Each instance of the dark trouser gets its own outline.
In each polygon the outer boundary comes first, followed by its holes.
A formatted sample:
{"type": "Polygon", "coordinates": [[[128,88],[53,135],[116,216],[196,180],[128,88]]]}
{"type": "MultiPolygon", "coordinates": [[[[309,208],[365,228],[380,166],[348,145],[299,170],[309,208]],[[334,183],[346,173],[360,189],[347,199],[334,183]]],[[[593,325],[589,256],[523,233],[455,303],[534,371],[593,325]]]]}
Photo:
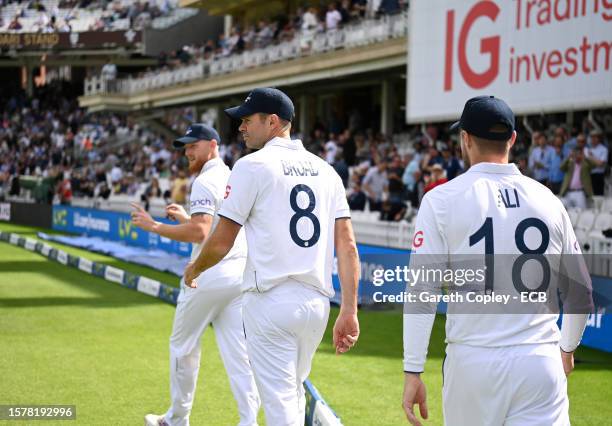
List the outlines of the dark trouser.
{"type": "Polygon", "coordinates": [[[549,183],[551,191],[556,195],[558,195],[559,194],[562,183],[563,182],[551,182],[549,183]]]}
{"type": "Polygon", "coordinates": [[[592,173],[591,176],[593,190],[593,194],[597,196],[605,195],[604,194],[604,189],[605,177],[604,173],[592,173]]]}
{"type": "Polygon", "coordinates": [[[371,198],[368,198],[369,206],[370,211],[380,211],[381,209],[382,203],[381,201],[377,201],[371,198]]]}

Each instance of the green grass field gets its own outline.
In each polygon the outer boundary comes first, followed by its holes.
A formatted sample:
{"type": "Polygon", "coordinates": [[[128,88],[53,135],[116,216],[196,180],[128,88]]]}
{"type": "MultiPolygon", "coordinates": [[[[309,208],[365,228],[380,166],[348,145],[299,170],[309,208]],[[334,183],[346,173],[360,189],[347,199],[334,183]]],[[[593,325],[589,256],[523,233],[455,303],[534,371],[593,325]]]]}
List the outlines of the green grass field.
{"type": "MultiPolygon", "coordinates": [[[[161,301],[49,260],[38,254],[0,241],[0,404],[73,404],[77,406],[77,422],[38,421],[33,424],[140,425],[145,414],[165,411],[168,401],[168,341],[175,307],[161,301]]],[[[358,346],[347,355],[335,356],[331,344],[331,327],[338,309],[332,309],[328,330],[314,360],[311,380],[347,425],[406,425],[401,408],[402,379],[402,328],[400,311],[360,311],[362,333],[358,346]]],[[[569,380],[572,424],[577,425],[610,425],[612,393],[612,355],[581,347],[577,354],[579,364],[569,380]]],[[[192,417],[193,425],[237,425],[238,417],[211,331],[206,331],[200,377],[192,417]]],[[[441,396],[441,366],[444,350],[442,316],[435,323],[424,379],[427,385],[431,425],[442,425],[441,396]]],[[[109,257],[62,246],[66,251],[175,285],[178,279],[172,275],[125,263],[109,257]]],[[[34,237],[35,229],[0,223],[0,229],[34,237]]],[[[27,422],[9,421],[6,425],[19,425],[27,422]]]]}

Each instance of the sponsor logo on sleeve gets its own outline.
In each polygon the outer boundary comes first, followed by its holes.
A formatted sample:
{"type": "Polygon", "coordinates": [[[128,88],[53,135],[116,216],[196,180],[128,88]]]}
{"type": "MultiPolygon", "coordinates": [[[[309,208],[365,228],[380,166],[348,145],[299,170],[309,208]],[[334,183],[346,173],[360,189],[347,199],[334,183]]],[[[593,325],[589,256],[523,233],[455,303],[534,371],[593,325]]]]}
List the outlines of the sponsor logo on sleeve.
{"type": "Polygon", "coordinates": [[[418,248],[422,246],[424,242],[424,237],[423,239],[424,234],[423,231],[417,231],[414,236],[413,239],[413,246],[414,248],[418,248]]]}

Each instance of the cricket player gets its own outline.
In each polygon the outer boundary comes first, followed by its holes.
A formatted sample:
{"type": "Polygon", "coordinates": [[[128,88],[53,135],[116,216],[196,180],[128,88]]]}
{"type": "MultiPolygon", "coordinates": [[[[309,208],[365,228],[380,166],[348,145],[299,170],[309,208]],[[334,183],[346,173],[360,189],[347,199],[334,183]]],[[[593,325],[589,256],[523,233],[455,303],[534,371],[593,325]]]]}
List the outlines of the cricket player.
{"type": "MultiPolygon", "coordinates": [[[[522,175],[514,164],[508,164],[509,151],[516,139],[514,114],[504,101],[490,96],[480,96],[467,101],[460,120],[451,128],[460,130],[461,149],[468,172],[426,193],[418,213],[410,263],[414,269],[430,262],[421,259],[436,257],[441,264],[451,265],[464,255],[476,255],[494,262],[485,264],[484,287],[482,294],[493,298],[501,287],[510,287],[528,295],[535,289],[545,290],[557,285],[548,273],[555,260],[564,257],[571,266],[565,272],[571,276],[573,301],[565,297],[562,330],[557,325],[558,313],[541,312],[538,306],[520,313],[511,312],[500,302],[484,315],[457,310],[458,303],[449,302],[446,323],[446,357],[443,367],[443,403],[445,424],[452,426],[495,425],[518,426],[541,425],[569,425],[566,376],[573,370],[573,353],[579,344],[592,303],[589,277],[569,218],[562,204],[549,189],[534,180],[522,175]]],[[[413,406],[418,403],[421,417],[427,419],[426,388],[422,378],[437,303],[425,300],[421,303],[406,302],[404,314],[404,359],[405,381],[403,405],[408,421],[414,425],[421,425],[413,406]]],[[[419,282],[420,288],[427,288],[427,283],[419,282]]],[[[485,307],[476,306],[474,312],[485,307]]],[[[432,260],[429,266],[439,264],[432,260]]]]}
{"type": "MultiPolygon", "coordinates": [[[[212,323],[222,359],[228,375],[231,389],[237,402],[241,426],[256,425],[260,402],[246,350],[246,345],[242,322],[241,286],[247,251],[245,234],[240,232],[218,264],[198,277],[198,288],[193,288],[182,285],[178,298],[170,344],[170,376],[171,406],[163,416],[150,414],[145,417],[145,426],[178,426],[189,425],[189,417],[193,402],[201,356],[201,336],[208,326],[212,323]]],[[[218,212],[224,197],[230,170],[219,157],[218,148],[220,137],[214,128],[204,124],[192,124],[187,130],[185,135],[174,142],[174,148],[184,148],[191,174],[199,173],[192,186],[189,203],[190,211],[189,216],[181,205],[171,204],[166,209],[167,215],[179,221],[178,225],[169,225],[154,221],[152,217],[137,204],[132,215],[133,223],[143,229],[174,240],[193,243],[192,259],[196,258],[204,242],[218,223],[218,212]]]]}
{"type": "Polygon", "coordinates": [[[329,313],[329,298],[334,294],[331,278],[335,245],[342,292],[342,305],[332,334],[337,354],[345,353],[356,343],[359,333],[356,292],[358,283],[359,263],[344,187],[335,170],[321,159],[305,150],[300,140],[290,140],[291,121],[294,116],[294,106],[288,96],[279,90],[270,88],[257,88],[249,94],[243,105],[225,110],[229,116],[242,120],[240,130],[248,147],[260,150],[238,160],[233,168],[220,214],[221,220],[199,255],[185,270],[186,285],[198,285],[197,275],[209,269],[227,254],[240,230],[244,226],[249,247],[243,285],[243,312],[248,352],[264,407],[267,424],[271,426],[303,426],[305,419],[305,395],[302,383],[310,372],[312,359],[325,331],[329,313]]]}

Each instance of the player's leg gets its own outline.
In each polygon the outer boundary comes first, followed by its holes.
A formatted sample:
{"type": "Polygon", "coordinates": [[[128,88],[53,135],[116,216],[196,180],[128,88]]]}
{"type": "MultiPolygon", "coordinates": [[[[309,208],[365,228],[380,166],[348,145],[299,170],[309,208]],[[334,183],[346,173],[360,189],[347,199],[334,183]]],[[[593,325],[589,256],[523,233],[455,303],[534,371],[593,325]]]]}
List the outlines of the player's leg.
{"type": "Polygon", "coordinates": [[[329,299],[318,292],[313,292],[309,295],[307,303],[311,314],[308,322],[302,332],[298,344],[298,358],[297,369],[300,418],[304,420],[306,407],[305,394],[303,383],[308,377],[311,371],[312,361],[316,351],[321,342],[328,322],[330,307],[329,299]]]}
{"type": "Polygon", "coordinates": [[[243,300],[243,311],[246,333],[248,354],[253,368],[257,385],[263,404],[266,416],[266,421],[269,426],[300,426],[304,424],[302,375],[310,369],[310,359],[322,337],[327,319],[327,311],[321,307],[320,294],[297,283],[287,283],[276,287],[265,293],[246,293],[243,300]],[[308,335],[308,344],[304,346],[304,335],[308,335]]]}
{"type": "Polygon", "coordinates": [[[201,337],[206,328],[217,314],[219,310],[215,302],[216,297],[203,286],[196,288],[183,287],[177,300],[177,305],[170,342],[170,377],[171,407],[163,417],[170,426],[189,425],[189,416],[192,408],[199,370],[201,353],[201,337]]]}
{"type": "Polygon", "coordinates": [[[511,402],[511,393],[508,388],[509,382],[514,379],[508,374],[510,367],[506,360],[491,356],[491,352],[486,348],[478,348],[462,345],[450,344],[447,348],[447,356],[443,365],[443,405],[444,421],[446,426],[475,426],[502,425],[511,402]]]}
{"type": "Polygon", "coordinates": [[[549,344],[543,346],[527,356],[518,357],[513,360],[513,370],[521,372],[510,408],[504,424],[508,426],[569,426],[569,403],[567,393],[567,381],[557,345],[549,344]]]}
{"type": "Polygon", "coordinates": [[[242,314],[242,296],[238,282],[237,286],[228,286],[228,302],[213,321],[213,325],[219,350],[226,370],[234,397],[237,402],[240,419],[239,426],[249,426],[257,424],[257,416],[260,406],[260,400],[255,381],[247,353],[242,314]]]}

